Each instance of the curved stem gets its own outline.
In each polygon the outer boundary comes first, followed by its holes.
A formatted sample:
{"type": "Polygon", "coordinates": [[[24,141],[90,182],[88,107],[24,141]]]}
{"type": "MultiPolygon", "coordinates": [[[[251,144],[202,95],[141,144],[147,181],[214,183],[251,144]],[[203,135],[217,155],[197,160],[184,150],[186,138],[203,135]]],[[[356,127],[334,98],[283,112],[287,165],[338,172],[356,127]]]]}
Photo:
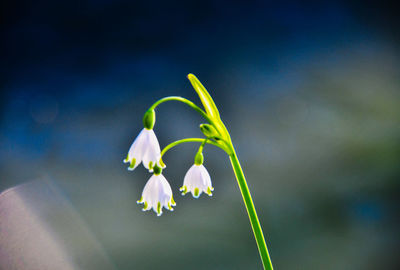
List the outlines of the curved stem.
{"type": "Polygon", "coordinates": [[[198,150],[198,152],[202,152],[205,144],[206,144],[209,139],[210,138],[205,138],[201,144],[198,150]]]}
{"type": "Polygon", "coordinates": [[[211,144],[220,148],[226,152],[226,150],[220,145],[219,145],[216,143],[207,139],[201,138],[187,138],[185,139],[178,140],[176,141],[171,143],[165,147],[164,148],[161,152],[161,157],[170,149],[177,145],[188,142],[204,142],[206,139],[206,143],[211,144]]]}
{"type": "Polygon", "coordinates": [[[189,100],[182,97],[176,96],[170,96],[161,99],[154,103],[150,108],[152,110],[153,110],[159,105],[165,102],[170,101],[179,101],[186,104],[195,110],[202,116],[211,124],[212,122],[211,118],[199,107],[194,103],[189,100]]]}
{"type": "Polygon", "coordinates": [[[238,159],[233,147],[232,145],[233,153],[229,156],[237,180],[248,215],[258,248],[261,259],[265,270],[273,270],[273,268],[262,230],[255,208],[245,177],[238,159]]]}

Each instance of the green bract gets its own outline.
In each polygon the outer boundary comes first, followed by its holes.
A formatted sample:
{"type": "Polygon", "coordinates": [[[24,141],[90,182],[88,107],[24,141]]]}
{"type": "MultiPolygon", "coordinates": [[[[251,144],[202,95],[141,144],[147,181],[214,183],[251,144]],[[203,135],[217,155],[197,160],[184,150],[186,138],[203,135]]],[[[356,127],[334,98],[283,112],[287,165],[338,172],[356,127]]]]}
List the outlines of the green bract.
{"type": "Polygon", "coordinates": [[[191,74],[188,74],[187,78],[189,79],[193,87],[199,96],[202,103],[207,113],[208,114],[213,118],[219,118],[219,113],[217,108],[214,102],[209,94],[205,88],[200,82],[195,75],[191,74]]]}
{"type": "Polygon", "coordinates": [[[219,138],[220,136],[220,135],[217,131],[212,125],[208,124],[201,124],[200,127],[200,129],[205,136],[211,138],[219,138]]]}

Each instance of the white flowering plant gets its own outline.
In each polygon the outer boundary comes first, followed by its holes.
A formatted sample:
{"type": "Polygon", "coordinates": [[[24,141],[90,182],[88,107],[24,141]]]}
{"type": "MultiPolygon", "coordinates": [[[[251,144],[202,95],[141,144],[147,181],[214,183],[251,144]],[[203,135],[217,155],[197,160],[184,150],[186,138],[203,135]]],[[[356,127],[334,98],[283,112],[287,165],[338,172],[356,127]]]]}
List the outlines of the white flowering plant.
{"type": "Polygon", "coordinates": [[[161,216],[163,208],[172,211],[176,204],[173,198],[173,193],[170,184],[162,174],[162,170],[166,167],[162,159],[163,156],[169,149],[182,143],[191,142],[201,143],[194,159],[194,163],[187,172],[184,178],[182,187],[179,189],[183,195],[190,192],[194,198],[198,198],[202,193],[212,196],[213,189],[210,175],[204,165],[203,149],[206,144],[210,144],[221,148],[229,157],[237,180],[253,231],[264,269],[273,269],[264,237],[246,180],[237,156],[228,131],[221,119],[217,108],[213,100],[205,88],[193,74],[189,74],[187,77],[200,98],[205,110],[202,109],[192,102],[184,98],[176,96],[171,96],[163,98],[154,103],[145,113],[143,119],[144,128],[136,138],[132,144],[124,161],[129,164],[128,170],[133,170],[141,163],[153,174],[144,187],[141,198],[137,202],[143,205],[143,211],[145,211],[153,209],[157,216],[161,216]],[[200,114],[208,123],[204,123],[200,125],[200,129],[206,138],[186,138],[173,142],[168,145],[161,151],[157,138],[153,130],[156,118],[155,113],[157,106],[168,101],[179,101],[189,106],[200,114]]]}

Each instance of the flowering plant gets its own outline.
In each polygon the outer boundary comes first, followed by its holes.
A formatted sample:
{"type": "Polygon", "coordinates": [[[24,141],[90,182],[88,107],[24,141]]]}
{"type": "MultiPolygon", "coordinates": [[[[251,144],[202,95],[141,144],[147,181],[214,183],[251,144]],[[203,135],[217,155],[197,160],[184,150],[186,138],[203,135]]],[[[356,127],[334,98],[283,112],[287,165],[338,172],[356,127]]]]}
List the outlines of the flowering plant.
{"type": "Polygon", "coordinates": [[[184,178],[183,184],[180,190],[184,196],[188,192],[192,193],[193,197],[198,198],[203,192],[212,197],[213,188],[209,173],[203,165],[204,156],[202,152],[205,144],[211,144],[220,148],[228,154],[240,189],[253,231],[263,265],[265,269],[273,269],[263,234],[246,180],[227,129],[220,118],[219,112],[214,102],[208,92],[200,82],[193,74],[189,74],[188,78],[198,95],[204,107],[205,111],[192,102],[184,98],[176,96],[171,96],[163,98],[154,103],[145,113],[143,119],[144,128],[133,142],[124,161],[130,164],[127,170],[133,170],[141,163],[153,174],[146,184],[138,203],[144,205],[143,212],[152,209],[160,216],[163,208],[173,211],[172,206],[176,206],[170,184],[162,174],[162,170],[166,167],[162,159],[163,155],[171,148],[182,143],[189,142],[200,142],[201,144],[195,156],[193,166],[189,169],[184,178]],[[206,138],[187,138],[176,141],[168,145],[161,151],[157,138],[153,130],[155,122],[155,110],[157,106],[168,101],[179,101],[189,106],[201,114],[208,123],[201,124],[200,129],[206,138]]]}

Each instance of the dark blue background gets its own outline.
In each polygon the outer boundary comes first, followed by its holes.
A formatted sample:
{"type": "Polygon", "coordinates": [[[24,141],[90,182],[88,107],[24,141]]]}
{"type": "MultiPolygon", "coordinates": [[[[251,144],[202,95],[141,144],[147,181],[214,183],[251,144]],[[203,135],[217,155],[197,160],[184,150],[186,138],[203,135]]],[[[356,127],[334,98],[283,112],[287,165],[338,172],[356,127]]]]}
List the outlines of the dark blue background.
{"type": "MultiPolygon", "coordinates": [[[[50,178],[57,183],[99,241],[118,269],[183,269],[247,269],[260,268],[257,251],[229,162],[223,154],[213,149],[205,156],[216,190],[214,197],[195,201],[179,197],[178,189],[184,173],[193,161],[196,146],[185,146],[171,152],[166,177],[170,180],[178,204],[175,213],[165,213],[159,220],[149,213],[142,213],[135,204],[149,175],[141,168],[132,173],[127,172],[122,162],[131,143],[140,130],[142,114],[155,100],[168,95],[182,95],[201,105],[185,76],[193,72],[210,91],[233,138],[254,196],[276,269],[397,269],[400,144],[399,19],[397,5],[374,1],[181,1],[10,1],[2,4],[2,36],[0,138],[0,190],[35,179],[50,178]],[[137,234],[149,240],[138,243],[137,234]],[[160,260],[153,260],[155,253],[162,254],[160,260]],[[153,234],[162,230],[167,236],[153,234]]],[[[189,136],[202,136],[197,127],[201,119],[182,104],[163,104],[157,111],[156,133],[162,146],[173,140],[189,136]]]]}

